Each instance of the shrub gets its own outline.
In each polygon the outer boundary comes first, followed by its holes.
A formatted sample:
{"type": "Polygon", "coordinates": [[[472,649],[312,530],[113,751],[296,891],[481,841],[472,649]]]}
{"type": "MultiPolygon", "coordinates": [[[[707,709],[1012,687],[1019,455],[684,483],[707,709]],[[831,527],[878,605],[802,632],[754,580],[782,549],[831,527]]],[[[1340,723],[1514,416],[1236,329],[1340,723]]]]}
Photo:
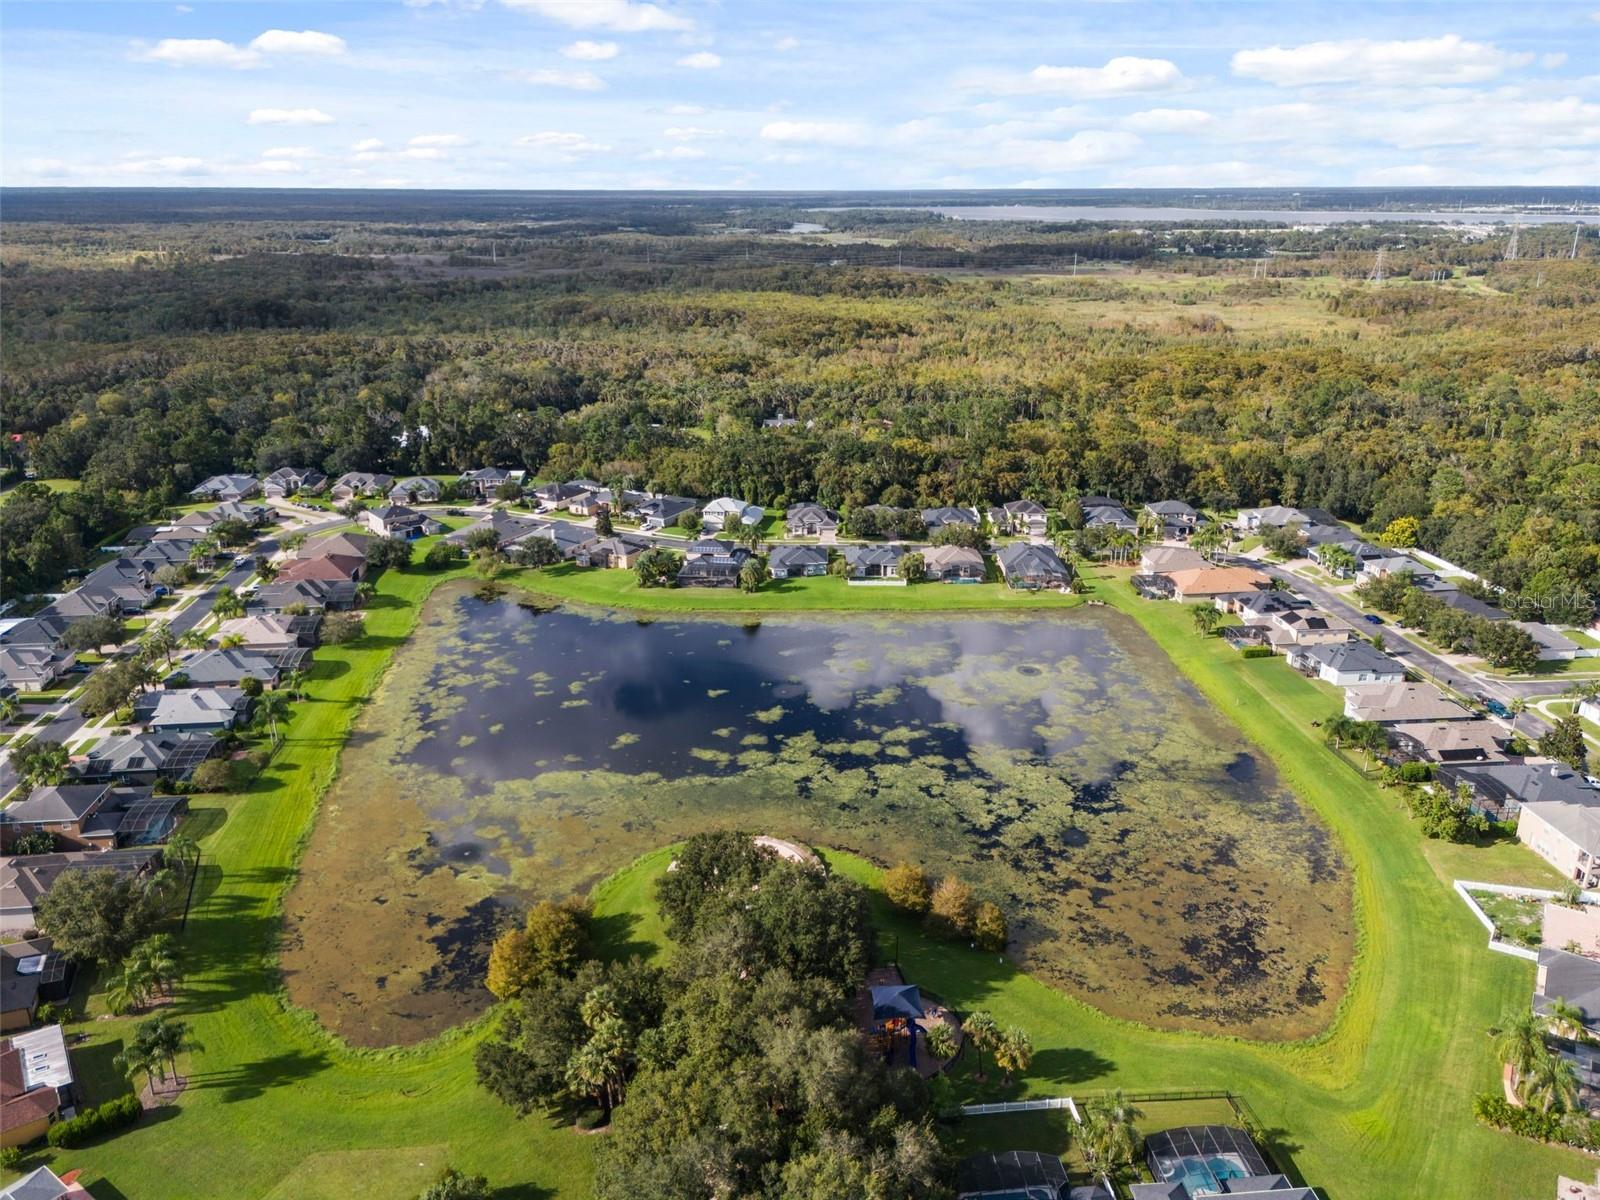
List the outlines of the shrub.
{"type": "Polygon", "coordinates": [[[441,541],[429,547],[422,560],[425,567],[431,570],[442,570],[450,567],[459,558],[459,551],[451,544],[441,541]]]}
{"type": "Polygon", "coordinates": [[[1275,657],[1275,652],[1270,646],[1246,646],[1242,652],[1242,657],[1246,659],[1258,659],[1275,657]]]}
{"type": "Polygon", "coordinates": [[[58,1002],[48,1001],[39,1005],[36,1015],[37,1020],[41,1025],[64,1024],[70,1022],[74,1016],[70,1007],[66,1002],[58,1002]]]}
{"type": "Polygon", "coordinates": [[[8,1146],[0,1149],[0,1169],[14,1171],[18,1169],[24,1156],[20,1147],[14,1146],[8,1146]]]}
{"type": "Polygon", "coordinates": [[[587,1108],[580,1112],[574,1121],[574,1127],[581,1131],[591,1131],[605,1126],[608,1122],[608,1116],[604,1111],[598,1108],[587,1108]]]}
{"type": "Polygon", "coordinates": [[[930,879],[924,869],[914,864],[902,862],[884,873],[884,891],[890,902],[899,909],[923,915],[929,909],[932,891],[930,879]]]}
{"type": "Polygon", "coordinates": [[[952,938],[963,938],[972,935],[976,918],[976,901],[970,887],[954,877],[945,877],[932,894],[927,925],[936,934],[952,938]]]}
{"type": "Polygon", "coordinates": [[[1409,783],[1418,783],[1430,781],[1433,777],[1433,769],[1432,764],[1425,762],[1413,761],[1404,763],[1400,766],[1400,777],[1402,782],[1409,783]]]}
{"type": "Polygon", "coordinates": [[[224,792],[233,790],[237,782],[238,775],[233,760],[214,758],[204,762],[195,770],[192,780],[194,789],[201,792],[224,792]]]}
{"type": "Polygon", "coordinates": [[[351,641],[360,636],[363,630],[363,616],[355,612],[337,612],[328,615],[324,620],[320,632],[321,640],[324,644],[333,645],[341,644],[351,641]]]}
{"type": "Polygon", "coordinates": [[[89,1109],[78,1116],[51,1126],[46,1136],[50,1147],[73,1149],[130,1126],[138,1120],[143,1110],[139,1096],[126,1094],[93,1109],[89,1109]]]}
{"type": "Polygon", "coordinates": [[[998,906],[990,902],[983,902],[978,905],[974,921],[974,936],[980,948],[995,952],[1003,952],[1009,940],[1008,925],[1004,914],[998,906]]]}

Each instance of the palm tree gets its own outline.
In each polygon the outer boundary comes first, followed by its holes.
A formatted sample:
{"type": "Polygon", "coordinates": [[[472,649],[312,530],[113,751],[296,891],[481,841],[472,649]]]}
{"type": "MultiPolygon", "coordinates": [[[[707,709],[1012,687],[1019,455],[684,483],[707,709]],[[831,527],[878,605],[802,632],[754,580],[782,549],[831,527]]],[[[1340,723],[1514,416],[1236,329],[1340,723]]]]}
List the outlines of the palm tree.
{"type": "Polygon", "coordinates": [[[152,1054],[147,1042],[136,1036],[125,1049],[114,1057],[114,1065],[131,1081],[140,1073],[145,1073],[153,1092],[158,1069],[163,1082],[166,1078],[164,1065],[158,1056],[152,1054]]]}
{"type": "Polygon", "coordinates": [[[1357,731],[1355,727],[1357,723],[1348,717],[1340,714],[1326,720],[1323,725],[1325,741],[1332,745],[1337,749],[1341,748],[1344,742],[1353,738],[1357,731]]]}
{"type": "Polygon", "coordinates": [[[1538,1056],[1545,1053],[1545,1022],[1530,1007],[1515,1010],[1507,1016],[1495,1039],[1495,1051],[1501,1062],[1511,1067],[1515,1076],[1519,1078],[1529,1073],[1538,1056]]]}
{"type": "Polygon", "coordinates": [[[1142,1138],[1137,1129],[1137,1122],[1145,1115],[1118,1089],[1102,1103],[1089,1106],[1084,1122],[1083,1138],[1086,1150],[1102,1170],[1134,1162],[1142,1147],[1142,1138]]]}
{"type": "Polygon", "coordinates": [[[983,1051],[995,1045],[999,1035],[997,1023],[987,1011],[979,1010],[968,1014],[963,1023],[963,1031],[965,1038],[974,1046],[977,1056],[977,1067],[974,1078],[981,1080],[985,1078],[983,1067],[983,1051]]]}
{"type": "Polygon", "coordinates": [[[160,1013],[141,1028],[141,1035],[148,1029],[148,1043],[158,1060],[164,1060],[171,1068],[174,1078],[181,1079],[176,1070],[176,1059],[180,1054],[204,1051],[204,1046],[193,1037],[187,1022],[169,1018],[166,1013],[160,1013]]]}
{"type": "Polygon", "coordinates": [[[150,973],[133,955],[124,962],[122,972],[110,980],[106,992],[107,1008],[116,1016],[140,1008],[150,996],[154,988],[154,981],[150,973]]]}
{"type": "Polygon", "coordinates": [[[63,743],[35,739],[16,756],[15,765],[22,782],[31,787],[61,785],[69,775],[70,755],[63,743]]]}
{"type": "Polygon", "coordinates": [[[264,693],[256,699],[255,703],[257,707],[256,718],[267,722],[271,738],[275,743],[278,739],[278,724],[280,720],[286,718],[290,710],[289,698],[281,692],[274,691],[264,693]]]}
{"type": "Polygon", "coordinates": [[[1195,530],[1189,540],[1191,546],[1209,560],[1215,551],[1224,547],[1229,540],[1223,526],[1216,522],[1208,522],[1195,530]]]}
{"type": "Polygon", "coordinates": [[[141,640],[144,652],[154,658],[161,658],[169,669],[172,664],[173,654],[177,647],[177,639],[168,625],[162,622],[149,628],[141,640]]]}
{"type": "Polygon", "coordinates": [[[926,1029],[925,1044],[928,1053],[933,1057],[942,1061],[947,1061],[955,1056],[959,1047],[953,1026],[941,1022],[926,1029]]]}
{"type": "Polygon", "coordinates": [[[245,640],[242,634],[236,633],[231,633],[220,638],[218,644],[220,648],[225,649],[237,648],[245,644],[245,640]]]}
{"type": "Polygon", "coordinates": [[[357,603],[363,607],[370,602],[376,591],[375,585],[369,580],[363,580],[357,585],[356,592],[357,603]]]}
{"type": "Polygon", "coordinates": [[[180,832],[172,835],[166,842],[162,857],[168,862],[176,862],[188,869],[198,862],[200,855],[200,849],[196,841],[188,834],[180,832]]]}
{"type": "Polygon", "coordinates": [[[1589,1044],[1594,1041],[1586,1025],[1586,1014],[1582,1009],[1568,1001],[1565,997],[1555,996],[1548,1004],[1548,1018],[1555,1031],[1576,1041],[1589,1044]]]}
{"type": "Polygon", "coordinates": [[[1522,713],[1526,711],[1528,706],[1526,699],[1520,696],[1512,698],[1507,707],[1512,719],[1511,728],[1512,735],[1516,737],[1518,719],[1522,713]]]}
{"type": "Polygon", "coordinates": [[[292,699],[298,699],[303,698],[303,690],[306,677],[305,669],[296,669],[289,674],[286,681],[286,690],[292,699]]]}
{"type": "Polygon", "coordinates": [[[225,620],[244,615],[245,604],[230,585],[220,588],[213,604],[213,610],[219,618],[225,620]]]}
{"type": "Polygon", "coordinates": [[[128,966],[136,966],[140,973],[147,976],[155,989],[169,994],[180,977],[180,971],[175,940],[170,933],[160,933],[149,937],[135,947],[128,961],[128,966]]]}
{"type": "Polygon", "coordinates": [[[1525,1103],[1538,1103],[1544,1112],[1572,1110],[1578,1104],[1579,1086],[1575,1068],[1571,1061],[1544,1049],[1534,1060],[1527,1075],[1523,1077],[1520,1093],[1525,1103]]]}
{"type": "Polygon", "coordinates": [[[1203,637],[1210,636],[1222,621],[1222,613],[1211,604],[1203,603],[1191,607],[1192,620],[1197,633],[1203,637]]]}
{"type": "Polygon", "coordinates": [[[1002,1035],[995,1049],[996,1064],[1003,1069],[1005,1076],[1004,1082],[1008,1087],[1011,1083],[1014,1074],[1027,1070],[1033,1057],[1033,1044],[1028,1034],[1020,1028],[1010,1028],[1002,1035]]]}
{"type": "Polygon", "coordinates": [[[1585,680],[1569,685],[1564,694],[1578,700],[1590,700],[1600,698],[1600,680],[1585,680]]]}
{"type": "Polygon", "coordinates": [[[10,724],[16,720],[21,710],[21,703],[16,695],[7,695],[0,698],[0,725],[10,724]]]}
{"type": "Polygon", "coordinates": [[[199,629],[190,629],[178,638],[178,645],[185,649],[196,650],[204,649],[208,641],[207,635],[199,629]]]}

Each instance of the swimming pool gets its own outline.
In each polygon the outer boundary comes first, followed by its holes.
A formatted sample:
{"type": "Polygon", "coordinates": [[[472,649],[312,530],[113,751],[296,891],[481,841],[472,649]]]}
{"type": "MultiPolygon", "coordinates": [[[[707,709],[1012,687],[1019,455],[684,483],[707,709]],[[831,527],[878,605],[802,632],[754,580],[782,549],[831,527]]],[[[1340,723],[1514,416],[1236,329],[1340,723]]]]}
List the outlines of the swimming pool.
{"type": "Polygon", "coordinates": [[[1164,1174],[1162,1182],[1183,1182],[1192,1196],[1221,1194],[1220,1181],[1248,1177],[1249,1172],[1241,1157],[1229,1154],[1200,1156],[1183,1156],[1165,1165],[1169,1173],[1164,1174]]]}

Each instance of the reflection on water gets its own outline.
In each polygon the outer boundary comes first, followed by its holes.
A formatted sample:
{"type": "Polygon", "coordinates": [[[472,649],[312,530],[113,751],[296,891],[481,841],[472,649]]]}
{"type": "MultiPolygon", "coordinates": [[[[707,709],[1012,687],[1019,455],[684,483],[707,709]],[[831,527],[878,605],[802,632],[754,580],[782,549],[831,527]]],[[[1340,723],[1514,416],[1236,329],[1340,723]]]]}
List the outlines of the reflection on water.
{"type": "Polygon", "coordinates": [[[308,850],[303,886],[290,897],[288,967],[291,994],[353,1040],[372,1044],[423,1037],[481,1008],[482,936],[504,904],[580,891],[647,850],[707,827],[740,827],[854,850],[886,863],[904,857],[962,875],[1012,915],[1017,954],[1030,969],[1112,1012],[1161,1025],[1227,1030],[1271,1037],[1302,1036],[1327,1023],[1351,959],[1348,878],[1328,835],[1278,784],[1273,770],[1206,706],[1132,623],[1114,612],[1053,614],[1028,620],[977,617],[780,619],[744,626],[720,620],[641,621],[588,611],[538,611],[445,588],[361,719],[308,850]]]}

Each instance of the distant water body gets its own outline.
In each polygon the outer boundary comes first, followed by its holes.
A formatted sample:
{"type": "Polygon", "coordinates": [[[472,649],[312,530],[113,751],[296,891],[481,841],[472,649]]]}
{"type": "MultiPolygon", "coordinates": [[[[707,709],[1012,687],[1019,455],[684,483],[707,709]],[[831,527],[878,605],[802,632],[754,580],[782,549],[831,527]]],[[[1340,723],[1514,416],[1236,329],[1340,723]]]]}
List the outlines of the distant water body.
{"type": "Polygon", "coordinates": [[[1577,213],[1452,210],[1404,211],[1315,209],[1239,209],[1129,206],[1075,206],[1012,205],[1002,206],[927,206],[905,205],[892,207],[934,212],[961,221],[1107,221],[1141,223],[1166,222],[1266,222],[1300,225],[1363,224],[1390,222],[1411,222],[1429,224],[1570,224],[1575,221],[1600,222],[1600,209],[1577,213]]]}

